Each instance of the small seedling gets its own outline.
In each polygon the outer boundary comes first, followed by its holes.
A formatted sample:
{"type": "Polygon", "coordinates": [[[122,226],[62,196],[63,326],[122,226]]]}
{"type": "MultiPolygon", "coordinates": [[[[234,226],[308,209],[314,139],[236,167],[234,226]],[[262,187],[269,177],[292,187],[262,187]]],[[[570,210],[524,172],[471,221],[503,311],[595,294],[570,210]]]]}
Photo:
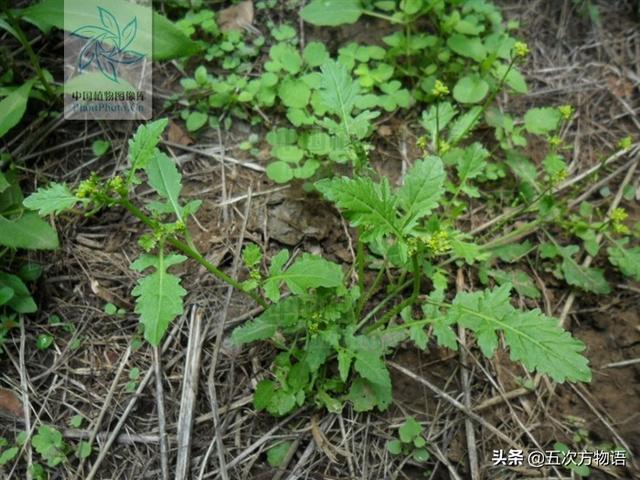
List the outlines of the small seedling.
{"type": "Polygon", "coordinates": [[[388,441],[387,446],[388,451],[394,455],[412,455],[415,460],[419,462],[425,462],[431,457],[426,447],[427,443],[423,435],[423,427],[416,421],[414,417],[408,417],[401,426],[398,432],[398,438],[388,441]]]}

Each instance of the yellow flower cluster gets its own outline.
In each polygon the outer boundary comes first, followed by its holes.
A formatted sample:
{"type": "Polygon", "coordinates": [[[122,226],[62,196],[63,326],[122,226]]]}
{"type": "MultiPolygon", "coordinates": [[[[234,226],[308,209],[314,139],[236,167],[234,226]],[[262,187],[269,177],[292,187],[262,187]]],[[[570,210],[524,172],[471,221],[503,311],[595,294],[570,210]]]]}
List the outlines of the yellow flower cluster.
{"type": "Polygon", "coordinates": [[[525,58],[529,55],[530,51],[530,50],[528,46],[525,42],[517,41],[514,45],[513,49],[516,57],[521,58],[525,58]]]}
{"type": "Polygon", "coordinates": [[[558,107],[558,109],[561,115],[565,121],[569,120],[573,115],[574,114],[574,110],[573,106],[569,105],[561,105],[563,106],[558,107]]]}
{"type": "Polygon", "coordinates": [[[555,135],[549,138],[549,144],[553,147],[557,147],[561,145],[562,144],[562,140],[559,136],[555,135]]]}
{"type": "Polygon", "coordinates": [[[447,231],[440,230],[434,234],[424,240],[424,242],[434,255],[442,255],[449,251],[451,247],[449,235],[447,231]]]}
{"type": "Polygon", "coordinates": [[[610,216],[612,227],[613,232],[620,234],[629,234],[630,232],[629,228],[623,223],[628,217],[628,213],[622,208],[617,208],[612,211],[610,216]]]}
{"type": "Polygon", "coordinates": [[[438,143],[438,154],[444,154],[448,152],[450,150],[451,146],[449,143],[441,139],[438,143]]]}
{"type": "Polygon", "coordinates": [[[75,193],[77,198],[89,198],[93,196],[97,192],[99,184],[99,180],[98,176],[93,172],[89,178],[80,183],[75,193]]]}
{"type": "Polygon", "coordinates": [[[632,139],[631,136],[626,136],[619,141],[618,146],[621,150],[625,150],[631,147],[632,143],[632,139]]]}
{"type": "Polygon", "coordinates": [[[433,88],[431,92],[435,97],[439,98],[447,96],[450,92],[448,88],[442,81],[438,80],[436,80],[433,88]]]}

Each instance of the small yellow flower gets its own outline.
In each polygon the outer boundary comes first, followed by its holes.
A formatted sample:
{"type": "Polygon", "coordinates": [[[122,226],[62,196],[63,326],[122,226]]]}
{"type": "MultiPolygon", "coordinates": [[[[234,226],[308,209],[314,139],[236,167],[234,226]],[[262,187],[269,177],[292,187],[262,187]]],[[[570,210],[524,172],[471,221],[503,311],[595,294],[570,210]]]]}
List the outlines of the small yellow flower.
{"type": "Polygon", "coordinates": [[[440,140],[438,143],[438,154],[444,154],[450,150],[451,146],[449,143],[443,140],[440,140]]]}
{"type": "Polygon", "coordinates": [[[441,230],[434,234],[429,237],[427,237],[424,241],[428,248],[432,251],[434,255],[442,255],[449,251],[451,247],[449,236],[449,232],[441,230]]]}
{"type": "Polygon", "coordinates": [[[96,193],[98,188],[99,180],[96,174],[92,173],[90,177],[82,182],[80,184],[76,190],[76,196],[79,198],[90,198],[96,193]]]}
{"type": "Polygon", "coordinates": [[[619,141],[618,146],[621,150],[625,150],[631,147],[632,143],[632,139],[631,136],[626,136],[619,141]]]}
{"type": "Polygon", "coordinates": [[[107,182],[107,186],[109,190],[115,193],[120,195],[124,193],[124,181],[122,177],[118,176],[112,178],[107,182]]]}
{"type": "Polygon", "coordinates": [[[562,139],[558,136],[553,136],[549,138],[549,144],[554,147],[557,147],[561,145],[562,143],[562,139]]]}
{"type": "Polygon", "coordinates": [[[418,137],[416,144],[421,150],[425,150],[427,147],[428,140],[426,136],[425,135],[418,137]]]}
{"type": "Polygon", "coordinates": [[[559,171],[554,173],[551,177],[551,182],[553,185],[557,185],[567,179],[568,173],[565,169],[563,169],[559,171]]]}
{"type": "Polygon", "coordinates": [[[624,221],[628,218],[628,214],[624,208],[617,208],[612,211],[610,217],[613,223],[620,223],[624,221]]]}
{"type": "Polygon", "coordinates": [[[623,223],[628,217],[628,213],[622,208],[617,208],[612,211],[610,217],[612,224],[612,228],[613,232],[617,234],[621,234],[625,235],[630,233],[630,229],[623,223]]]}
{"type": "Polygon", "coordinates": [[[573,106],[566,104],[568,105],[563,105],[559,107],[558,108],[559,111],[561,115],[565,121],[569,120],[573,115],[574,114],[574,110],[573,106]]]}
{"type": "Polygon", "coordinates": [[[415,254],[418,248],[418,243],[417,239],[413,238],[409,238],[406,243],[407,243],[407,253],[410,257],[411,256],[415,254]]]}
{"type": "Polygon", "coordinates": [[[442,81],[438,80],[436,80],[433,88],[431,92],[435,97],[440,98],[449,95],[450,92],[448,88],[442,81]]]}
{"type": "Polygon", "coordinates": [[[630,233],[630,229],[625,225],[623,224],[619,224],[615,223],[617,224],[613,224],[613,229],[614,233],[622,235],[627,235],[630,233]]]}
{"type": "Polygon", "coordinates": [[[513,49],[516,57],[521,58],[525,58],[529,55],[530,51],[530,50],[528,46],[525,42],[517,41],[514,45],[513,49]]]}

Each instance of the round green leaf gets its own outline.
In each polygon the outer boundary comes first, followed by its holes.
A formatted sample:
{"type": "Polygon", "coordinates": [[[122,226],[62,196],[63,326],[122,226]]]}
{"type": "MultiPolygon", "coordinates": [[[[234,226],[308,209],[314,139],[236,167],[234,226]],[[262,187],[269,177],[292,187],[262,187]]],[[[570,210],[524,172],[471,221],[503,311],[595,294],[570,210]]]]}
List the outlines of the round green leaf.
{"type": "Polygon", "coordinates": [[[304,154],[303,150],[298,147],[294,145],[278,145],[272,149],[272,155],[276,157],[279,160],[289,163],[298,163],[302,158],[304,154]]]}
{"type": "Polygon", "coordinates": [[[401,453],[402,449],[402,445],[400,441],[401,440],[393,439],[395,440],[388,441],[386,447],[387,445],[387,450],[392,454],[397,455],[401,453]]]}
{"type": "Polygon", "coordinates": [[[277,183],[285,183],[289,181],[293,178],[293,171],[289,165],[285,162],[281,161],[277,161],[272,163],[267,167],[266,172],[269,178],[277,183]]]}
{"type": "Polygon", "coordinates": [[[453,34],[447,41],[447,46],[456,53],[464,57],[471,58],[477,62],[481,62],[486,56],[487,52],[481,40],[477,37],[467,37],[461,34],[453,34]]]}
{"type": "Polygon", "coordinates": [[[196,131],[204,126],[208,119],[208,115],[204,113],[195,111],[196,112],[190,112],[187,118],[186,123],[187,130],[190,132],[196,131]]]}
{"type": "Polygon", "coordinates": [[[428,451],[424,448],[419,448],[414,451],[413,455],[415,460],[419,462],[423,462],[427,461],[430,457],[430,455],[428,451]]]}
{"type": "Polygon", "coordinates": [[[477,74],[472,75],[469,75],[462,78],[458,81],[453,90],[453,96],[458,102],[470,104],[478,103],[486,97],[490,86],[477,74]]]}
{"type": "Polygon", "coordinates": [[[305,21],[317,26],[335,26],[343,24],[351,24],[357,22],[363,11],[359,0],[313,0],[301,10],[301,16],[305,21]]]}
{"type": "Polygon", "coordinates": [[[312,67],[317,67],[321,65],[329,59],[329,54],[326,48],[323,43],[317,42],[310,42],[305,48],[303,52],[303,58],[306,64],[312,67]]]}
{"type": "Polygon", "coordinates": [[[95,140],[92,144],[92,150],[93,154],[97,157],[99,157],[105,154],[108,150],[110,146],[110,142],[109,141],[98,139],[100,140],[95,140]]]}
{"type": "Polygon", "coordinates": [[[557,128],[561,118],[561,114],[556,108],[548,107],[543,108],[536,108],[528,110],[524,117],[524,123],[527,131],[534,134],[544,134],[554,130],[557,128]]]}
{"type": "Polygon", "coordinates": [[[294,174],[296,178],[303,179],[307,179],[313,176],[319,167],[320,166],[320,162],[314,159],[310,159],[305,162],[301,167],[295,169],[294,174]]]}
{"type": "Polygon", "coordinates": [[[327,133],[321,132],[316,132],[308,136],[307,142],[307,149],[312,153],[316,155],[325,155],[329,153],[331,149],[331,137],[327,133]]]}
{"type": "Polygon", "coordinates": [[[44,350],[50,347],[54,340],[54,338],[50,335],[46,334],[42,334],[38,336],[36,343],[36,347],[41,350],[44,350]]]}
{"type": "Polygon", "coordinates": [[[288,78],[282,82],[278,90],[278,94],[284,105],[290,108],[304,108],[309,103],[310,93],[310,88],[303,81],[296,79],[288,78]]]}

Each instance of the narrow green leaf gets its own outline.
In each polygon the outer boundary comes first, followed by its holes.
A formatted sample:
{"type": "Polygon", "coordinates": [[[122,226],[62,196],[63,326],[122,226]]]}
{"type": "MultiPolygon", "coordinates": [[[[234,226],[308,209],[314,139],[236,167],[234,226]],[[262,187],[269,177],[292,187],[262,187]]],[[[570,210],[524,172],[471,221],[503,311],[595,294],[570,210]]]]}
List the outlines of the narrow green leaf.
{"type": "Polygon", "coordinates": [[[161,197],[165,198],[178,219],[182,219],[182,208],[179,202],[179,197],[182,187],[182,177],[172,159],[162,152],[157,152],[150,160],[146,168],[149,184],[161,197]]]}
{"type": "Polygon", "coordinates": [[[0,215],[0,245],[13,248],[21,248],[35,250],[52,250],[58,248],[59,244],[57,234],[49,224],[38,216],[35,212],[26,212],[22,216],[12,219],[8,219],[0,215]]]}
{"type": "Polygon", "coordinates": [[[15,311],[19,313],[32,313],[37,311],[37,306],[34,301],[29,290],[20,278],[15,275],[4,272],[0,272],[0,287],[7,287],[13,291],[13,296],[7,301],[6,305],[10,307],[15,311]]]}
{"type": "Polygon", "coordinates": [[[463,153],[456,167],[460,183],[463,184],[481,174],[484,169],[489,153],[480,143],[476,142],[465,148],[463,153]]]}
{"type": "Polygon", "coordinates": [[[29,80],[11,93],[0,102],[0,111],[2,114],[0,117],[0,138],[4,136],[7,132],[19,123],[25,113],[29,97],[34,81],[35,80],[29,80]]]}
{"type": "MultiPolygon", "coordinates": [[[[150,15],[147,7],[122,0],[109,0],[109,9],[120,17],[123,26],[127,24],[127,20],[137,17],[137,30],[135,38],[129,48],[155,60],[167,60],[192,55],[200,51],[201,47],[195,42],[187,37],[181,30],[165,17],[155,11],[150,15]],[[146,46],[152,45],[151,52],[146,46]]],[[[23,17],[45,30],[53,26],[61,30],[67,28],[74,30],[93,21],[93,16],[104,3],[100,0],[44,0],[39,3],[32,5],[21,11],[23,17]],[[92,17],[87,19],[89,11],[92,17]]]]}

